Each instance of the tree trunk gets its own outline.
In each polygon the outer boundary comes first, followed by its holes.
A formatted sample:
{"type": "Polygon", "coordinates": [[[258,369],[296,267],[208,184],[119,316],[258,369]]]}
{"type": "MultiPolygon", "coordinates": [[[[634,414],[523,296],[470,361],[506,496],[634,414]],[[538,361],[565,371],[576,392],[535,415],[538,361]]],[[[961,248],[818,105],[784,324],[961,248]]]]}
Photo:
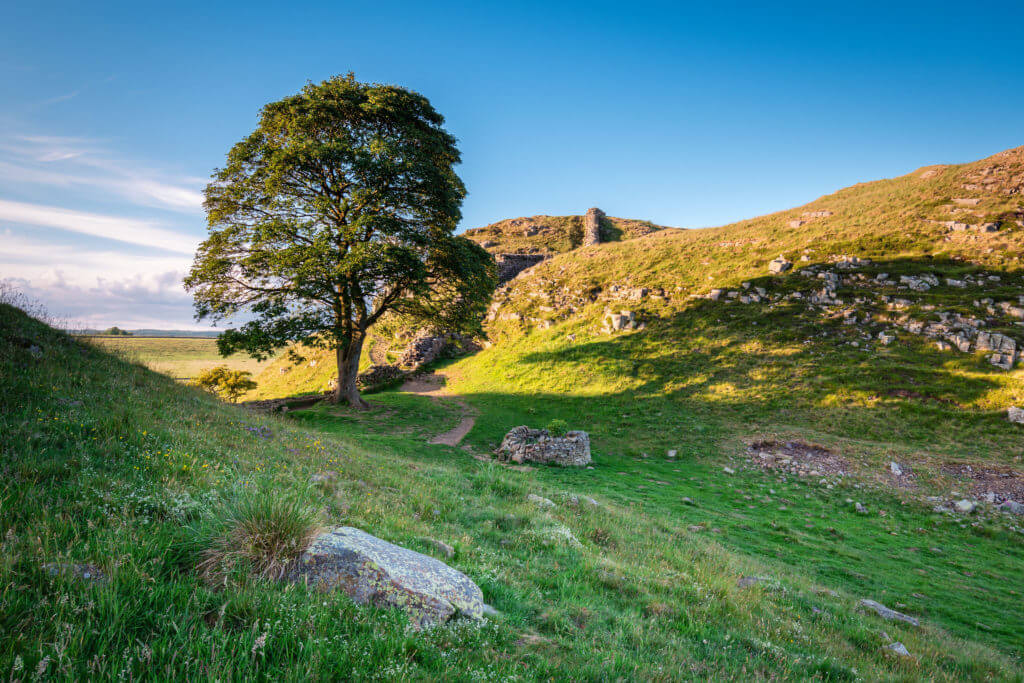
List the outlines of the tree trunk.
{"type": "Polygon", "coordinates": [[[353,408],[359,410],[369,409],[369,405],[360,396],[356,382],[358,375],[361,352],[365,337],[361,333],[353,337],[347,346],[337,348],[336,353],[338,376],[337,386],[335,390],[334,401],[338,403],[345,401],[353,408]]]}

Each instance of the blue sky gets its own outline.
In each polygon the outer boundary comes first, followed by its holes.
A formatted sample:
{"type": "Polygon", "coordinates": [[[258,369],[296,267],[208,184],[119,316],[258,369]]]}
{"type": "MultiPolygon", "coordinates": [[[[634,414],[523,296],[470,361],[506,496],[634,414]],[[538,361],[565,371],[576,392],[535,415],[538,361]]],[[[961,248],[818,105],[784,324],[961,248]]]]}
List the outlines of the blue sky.
{"type": "Polygon", "coordinates": [[[352,70],[362,80],[401,84],[428,95],[458,139],[465,160],[459,171],[468,187],[463,228],[521,215],[581,213],[591,205],[616,215],[682,227],[712,226],[797,205],[852,183],[903,174],[926,164],[970,161],[1024,143],[1024,3],[627,3],[615,2],[433,3],[395,1],[390,3],[111,3],[8,3],[0,27],[0,275],[44,303],[56,317],[85,324],[180,328],[196,326],[180,280],[206,227],[199,201],[202,185],[233,143],[253,129],[260,106],[315,81],[352,70]]]}

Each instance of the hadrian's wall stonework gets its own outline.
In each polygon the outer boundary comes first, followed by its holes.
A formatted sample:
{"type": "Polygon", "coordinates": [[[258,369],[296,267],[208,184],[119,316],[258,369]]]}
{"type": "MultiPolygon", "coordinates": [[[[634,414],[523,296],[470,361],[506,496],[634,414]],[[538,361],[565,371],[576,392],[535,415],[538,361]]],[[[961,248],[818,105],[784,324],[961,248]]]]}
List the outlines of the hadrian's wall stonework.
{"type": "Polygon", "coordinates": [[[522,271],[539,263],[548,257],[542,254],[532,254],[504,253],[495,255],[495,260],[497,265],[499,284],[503,284],[509,281],[515,277],[522,271]]]}

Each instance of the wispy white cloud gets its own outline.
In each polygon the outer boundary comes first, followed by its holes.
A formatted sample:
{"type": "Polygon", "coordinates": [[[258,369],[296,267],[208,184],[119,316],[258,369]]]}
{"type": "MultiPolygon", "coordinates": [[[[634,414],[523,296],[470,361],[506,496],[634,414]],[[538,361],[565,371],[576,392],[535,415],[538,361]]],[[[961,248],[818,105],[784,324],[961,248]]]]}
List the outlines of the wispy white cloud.
{"type": "Polygon", "coordinates": [[[91,187],[112,193],[135,204],[188,212],[199,212],[204,197],[198,188],[202,180],[188,177],[171,177],[140,167],[135,163],[112,157],[104,149],[101,142],[83,138],[52,136],[15,136],[0,140],[0,151],[6,159],[0,157],[0,178],[11,183],[65,187],[91,187]]]}
{"type": "Polygon", "coordinates": [[[0,219],[23,225],[33,225],[57,228],[87,235],[152,247],[185,254],[193,254],[200,240],[178,232],[165,229],[150,221],[77,211],[51,206],[17,202],[0,199],[0,219]]]}
{"type": "Polygon", "coordinates": [[[68,93],[52,97],[45,100],[40,103],[42,105],[49,105],[58,103],[72,99],[81,94],[82,90],[80,89],[68,93]]]}
{"type": "Polygon", "coordinates": [[[112,153],[108,142],[88,138],[42,135],[0,135],[0,278],[41,303],[57,318],[93,327],[121,326],[193,328],[191,299],[181,286],[200,238],[185,231],[198,226],[202,200],[202,180],[155,170],[112,153]]]}

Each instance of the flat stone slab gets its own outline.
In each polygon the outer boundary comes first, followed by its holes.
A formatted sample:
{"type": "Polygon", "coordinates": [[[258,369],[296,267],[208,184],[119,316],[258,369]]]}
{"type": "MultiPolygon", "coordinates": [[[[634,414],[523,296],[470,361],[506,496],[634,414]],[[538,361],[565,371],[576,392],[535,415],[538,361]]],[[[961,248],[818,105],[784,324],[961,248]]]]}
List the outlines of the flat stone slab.
{"type": "Polygon", "coordinates": [[[352,527],[337,527],[316,537],[310,547],[294,562],[287,575],[289,581],[308,585],[323,591],[342,590],[358,604],[401,608],[407,613],[416,628],[427,628],[460,617],[482,620],[484,602],[480,588],[464,574],[432,557],[395,545],[352,527]]]}
{"type": "Polygon", "coordinates": [[[863,599],[858,602],[859,606],[869,609],[873,611],[884,619],[900,621],[916,626],[920,626],[920,621],[916,618],[891,609],[875,601],[867,599],[863,599]]]}

